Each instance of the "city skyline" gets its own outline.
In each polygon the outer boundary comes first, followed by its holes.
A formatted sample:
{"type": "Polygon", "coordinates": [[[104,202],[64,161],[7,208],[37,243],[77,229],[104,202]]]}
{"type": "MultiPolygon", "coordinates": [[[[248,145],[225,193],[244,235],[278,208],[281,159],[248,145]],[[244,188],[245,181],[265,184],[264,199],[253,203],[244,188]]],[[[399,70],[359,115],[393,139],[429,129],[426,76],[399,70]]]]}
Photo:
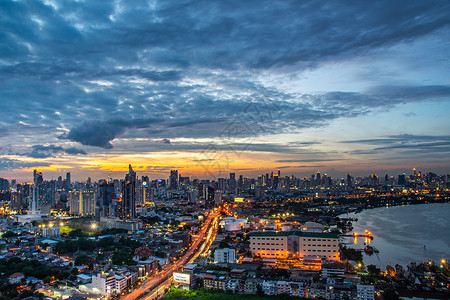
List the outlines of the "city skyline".
{"type": "Polygon", "coordinates": [[[46,1],[1,3],[0,8],[4,17],[0,22],[5,31],[0,37],[1,112],[0,131],[0,177],[29,182],[33,168],[42,171],[47,179],[70,172],[74,181],[87,179],[124,178],[131,163],[136,173],[154,178],[166,178],[171,170],[178,170],[180,175],[200,178],[224,177],[231,172],[251,177],[280,169],[283,175],[308,176],[318,170],[333,177],[344,177],[348,172],[355,176],[409,174],[413,168],[447,175],[450,167],[450,121],[447,116],[450,106],[449,60],[450,4],[443,1],[396,3],[382,1],[351,4],[304,2],[297,4],[283,1],[219,3],[204,2],[100,3],[46,1]]]}

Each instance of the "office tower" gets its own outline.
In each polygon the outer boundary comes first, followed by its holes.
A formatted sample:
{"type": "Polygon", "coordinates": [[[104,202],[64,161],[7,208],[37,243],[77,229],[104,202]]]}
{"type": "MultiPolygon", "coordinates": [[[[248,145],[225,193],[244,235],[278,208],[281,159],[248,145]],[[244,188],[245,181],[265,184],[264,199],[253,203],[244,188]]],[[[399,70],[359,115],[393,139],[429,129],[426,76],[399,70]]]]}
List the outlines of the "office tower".
{"type": "Polygon", "coordinates": [[[278,177],[281,178],[281,173],[279,168],[278,171],[278,177]]]}
{"type": "Polygon", "coordinates": [[[404,172],[402,175],[398,175],[398,185],[405,186],[406,184],[406,176],[404,172]]]}
{"type": "Polygon", "coordinates": [[[71,185],[71,176],[70,172],[67,172],[66,175],[66,182],[65,182],[67,190],[68,189],[70,189],[71,185]]]}
{"type": "Polygon", "coordinates": [[[186,186],[190,184],[190,178],[188,177],[182,177],[180,174],[179,179],[179,186],[186,186]]]}
{"type": "Polygon", "coordinates": [[[192,190],[187,192],[188,198],[188,202],[192,204],[193,204],[197,203],[198,199],[198,191],[196,190],[192,190]]]}
{"type": "Polygon", "coordinates": [[[278,174],[274,174],[276,175],[273,175],[273,183],[272,187],[275,189],[278,188],[279,179],[278,174]]]}
{"type": "Polygon", "coordinates": [[[215,191],[213,187],[207,187],[206,189],[205,202],[206,206],[210,206],[208,207],[214,206],[214,201],[215,191]]]}
{"type": "Polygon", "coordinates": [[[218,191],[215,191],[214,196],[214,202],[216,206],[218,206],[222,204],[222,193],[219,189],[218,191]]]}
{"type": "Polygon", "coordinates": [[[235,192],[236,184],[236,182],[235,173],[230,173],[229,184],[228,183],[229,189],[233,194],[235,192]]]}
{"type": "Polygon", "coordinates": [[[32,191],[31,193],[30,191],[31,197],[30,210],[29,208],[30,213],[28,214],[38,214],[39,212],[39,192],[35,184],[31,185],[32,191]]]}
{"type": "Polygon", "coordinates": [[[218,189],[222,191],[226,190],[225,189],[225,179],[223,178],[218,178],[218,189]]]}
{"type": "Polygon", "coordinates": [[[353,176],[352,178],[351,174],[347,174],[347,185],[348,187],[352,187],[353,185],[353,176]]]}
{"type": "Polygon", "coordinates": [[[34,184],[42,184],[43,182],[43,177],[42,172],[39,172],[35,169],[33,172],[33,180],[34,184]]]}
{"type": "Polygon", "coordinates": [[[126,220],[134,220],[136,216],[136,174],[133,170],[130,164],[129,166],[129,171],[126,175],[125,180],[123,183],[123,189],[122,200],[120,204],[119,215],[120,218],[126,220]]]}
{"type": "Polygon", "coordinates": [[[112,216],[113,214],[112,210],[111,210],[113,199],[117,198],[116,197],[115,189],[114,184],[113,182],[108,182],[104,181],[99,185],[98,189],[99,193],[98,194],[98,199],[97,201],[99,206],[99,210],[100,216],[112,216]]]}
{"type": "Polygon", "coordinates": [[[170,179],[169,177],[170,183],[170,189],[178,189],[178,170],[171,170],[170,173],[170,179]]]}
{"type": "Polygon", "coordinates": [[[0,178],[0,191],[5,191],[9,190],[9,181],[6,179],[0,178]]]}
{"type": "Polygon", "coordinates": [[[144,204],[144,205],[148,205],[152,204],[153,200],[154,192],[155,190],[149,186],[144,186],[143,189],[144,189],[143,193],[144,199],[143,198],[144,204]]]}

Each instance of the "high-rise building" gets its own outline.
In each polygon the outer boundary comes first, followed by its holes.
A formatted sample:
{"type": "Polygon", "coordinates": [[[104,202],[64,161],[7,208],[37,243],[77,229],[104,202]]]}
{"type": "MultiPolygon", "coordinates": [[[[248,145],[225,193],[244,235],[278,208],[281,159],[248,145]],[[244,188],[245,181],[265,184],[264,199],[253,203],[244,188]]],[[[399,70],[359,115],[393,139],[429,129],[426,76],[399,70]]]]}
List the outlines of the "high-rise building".
{"type": "Polygon", "coordinates": [[[123,187],[122,200],[120,204],[119,213],[119,218],[126,220],[134,220],[136,216],[136,174],[133,170],[130,164],[129,167],[129,171],[127,175],[126,173],[125,180],[123,183],[123,187]]]}
{"type": "Polygon", "coordinates": [[[406,176],[404,173],[400,175],[398,175],[398,185],[405,186],[406,184],[406,176]]]}
{"type": "Polygon", "coordinates": [[[86,190],[81,192],[81,198],[80,215],[85,216],[87,216],[94,215],[95,211],[96,201],[96,192],[93,190],[86,190]]]}
{"type": "Polygon", "coordinates": [[[30,205],[29,214],[38,214],[39,212],[39,190],[36,186],[36,184],[34,184],[30,187],[32,188],[32,192],[29,193],[31,197],[30,205]]]}
{"type": "Polygon", "coordinates": [[[98,200],[99,210],[100,216],[112,216],[113,214],[112,210],[111,209],[113,201],[116,197],[115,189],[114,184],[113,182],[107,182],[105,181],[100,184],[99,183],[98,192],[98,200]]]}
{"type": "Polygon", "coordinates": [[[39,172],[35,169],[33,172],[33,178],[34,184],[42,184],[43,182],[43,177],[42,172],[39,172]]]}
{"type": "Polygon", "coordinates": [[[235,193],[236,183],[236,178],[235,173],[231,173],[229,174],[230,176],[228,186],[229,186],[229,190],[233,193],[235,193]]]}
{"type": "Polygon", "coordinates": [[[69,197],[70,213],[75,215],[86,216],[94,215],[95,211],[96,198],[96,194],[94,190],[83,190],[74,190],[69,192],[69,197]]]}
{"type": "Polygon", "coordinates": [[[205,195],[205,200],[206,206],[210,206],[208,207],[214,206],[215,195],[214,191],[215,191],[213,187],[206,187],[205,190],[206,194],[205,195]]]}
{"type": "Polygon", "coordinates": [[[82,200],[81,199],[82,195],[81,191],[77,190],[74,190],[69,192],[69,210],[70,214],[79,215],[81,214],[81,204],[82,200]]]}
{"type": "Polygon", "coordinates": [[[188,202],[192,204],[197,203],[198,199],[198,191],[196,190],[192,190],[187,192],[188,198],[188,202]]]}
{"type": "Polygon", "coordinates": [[[347,185],[348,187],[352,187],[353,185],[353,176],[352,178],[351,174],[347,174],[347,185]]]}
{"type": "Polygon", "coordinates": [[[170,179],[169,177],[170,183],[170,189],[178,189],[178,170],[171,170],[170,173],[170,179]]]}
{"type": "Polygon", "coordinates": [[[9,181],[6,179],[0,178],[0,191],[5,191],[9,190],[9,181]]]}
{"type": "Polygon", "coordinates": [[[279,178],[278,174],[274,174],[276,175],[273,175],[273,187],[274,189],[278,188],[279,178]]]}
{"type": "Polygon", "coordinates": [[[66,189],[70,189],[71,185],[71,176],[70,172],[67,172],[66,175],[66,182],[65,180],[66,189]]]}
{"type": "Polygon", "coordinates": [[[214,202],[216,206],[218,206],[222,204],[222,192],[220,190],[216,190],[218,191],[215,191],[214,196],[214,202]]]}

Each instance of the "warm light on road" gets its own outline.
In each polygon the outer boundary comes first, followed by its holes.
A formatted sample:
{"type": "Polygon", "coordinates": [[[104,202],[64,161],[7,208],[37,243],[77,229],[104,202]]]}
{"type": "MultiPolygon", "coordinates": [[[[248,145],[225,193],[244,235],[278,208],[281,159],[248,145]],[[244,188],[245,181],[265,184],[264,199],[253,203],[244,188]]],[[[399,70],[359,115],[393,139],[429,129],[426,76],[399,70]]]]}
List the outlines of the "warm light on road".
{"type": "Polygon", "coordinates": [[[210,246],[216,237],[218,214],[211,214],[206,220],[196,240],[185,253],[182,257],[175,261],[164,270],[161,272],[143,282],[139,287],[128,294],[121,297],[122,300],[133,300],[145,294],[145,299],[153,299],[164,295],[165,290],[169,287],[172,282],[172,273],[181,267],[193,261],[200,255],[208,251],[210,246]],[[202,238],[206,235],[205,239],[202,238]]]}

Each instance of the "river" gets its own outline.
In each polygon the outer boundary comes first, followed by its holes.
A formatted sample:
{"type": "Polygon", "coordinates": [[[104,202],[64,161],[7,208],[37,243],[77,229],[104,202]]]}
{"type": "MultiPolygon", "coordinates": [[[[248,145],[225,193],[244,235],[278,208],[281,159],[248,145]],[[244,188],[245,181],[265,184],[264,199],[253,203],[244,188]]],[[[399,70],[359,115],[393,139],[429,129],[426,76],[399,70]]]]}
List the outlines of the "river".
{"type": "MultiPolygon", "coordinates": [[[[358,222],[353,222],[353,232],[362,233],[366,230],[370,231],[375,238],[369,244],[379,250],[379,255],[370,255],[364,254],[364,265],[373,264],[384,269],[387,264],[392,265],[399,264],[405,267],[412,261],[421,262],[428,260],[439,262],[443,259],[450,260],[450,203],[434,203],[432,204],[408,205],[402,206],[382,207],[373,209],[365,210],[359,213],[353,213],[346,215],[340,215],[344,218],[347,217],[358,218],[358,222]]],[[[348,246],[360,249],[364,248],[365,238],[357,238],[357,244],[354,244],[354,239],[350,237],[341,238],[341,241],[350,244],[348,246]]]]}

